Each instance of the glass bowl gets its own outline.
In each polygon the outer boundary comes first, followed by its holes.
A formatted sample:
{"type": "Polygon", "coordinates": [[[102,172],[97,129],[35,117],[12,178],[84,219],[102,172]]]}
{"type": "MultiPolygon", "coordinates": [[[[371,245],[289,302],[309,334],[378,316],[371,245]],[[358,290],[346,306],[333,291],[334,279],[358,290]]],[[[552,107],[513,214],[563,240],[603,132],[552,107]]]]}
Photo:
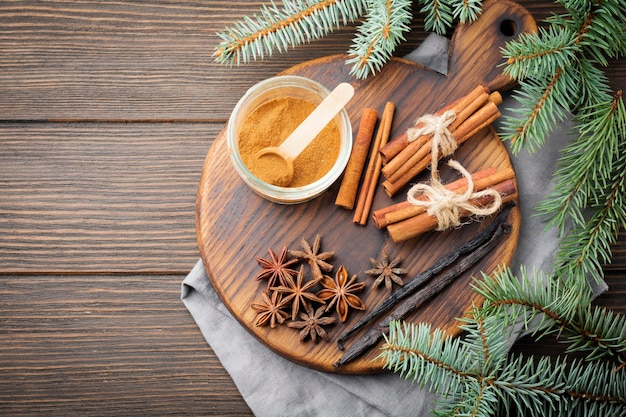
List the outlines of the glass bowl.
{"type": "Polygon", "coordinates": [[[342,174],[347,164],[352,148],[352,132],[351,125],[347,112],[344,107],[335,117],[340,133],[340,147],[338,157],[331,169],[319,179],[309,184],[295,187],[281,187],[265,182],[254,175],[244,163],[239,151],[239,130],[249,114],[268,101],[283,97],[293,97],[303,99],[318,105],[330,92],[327,88],[315,81],[304,77],[286,75],[273,77],[262,81],[250,88],[239,101],[235,107],[229,119],[227,130],[227,144],[231,160],[236,171],[246,184],[259,195],[273,202],[285,204],[295,204],[310,200],[318,196],[328,189],[342,174]]]}

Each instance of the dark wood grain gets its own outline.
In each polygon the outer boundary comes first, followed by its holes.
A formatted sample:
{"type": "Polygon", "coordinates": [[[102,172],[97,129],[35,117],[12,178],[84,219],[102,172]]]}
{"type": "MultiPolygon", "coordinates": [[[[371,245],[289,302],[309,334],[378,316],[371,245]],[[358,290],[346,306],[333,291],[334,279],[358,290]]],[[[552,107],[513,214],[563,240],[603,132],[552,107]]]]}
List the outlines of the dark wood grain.
{"type": "Polygon", "coordinates": [[[204,157],[220,127],[210,124],[117,124],[109,126],[98,124],[71,123],[67,124],[0,124],[0,188],[3,220],[0,224],[0,270],[6,273],[156,272],[185,274],[199,257],[195,235],[194,203],[204,157]]]}
{"type": "Polygon", "coordinates": [[[603,269],[606,271],[618,271],[626,269],[626,230],[622,230],[617,238],[617,242],[613,245],[611,247],[612,258],[610,263],[604,265],[603,269]]]}
{"type": "Polygon", "coordinates": [[[294,65],[303,59],[344,51],[350,46],[353,30],[349,28],[338,29],[321,44],[300,53],[283,55],[256,65],[231,68],[215,63],[212,56],[213,48],[220,39],[214,34],[241,17],[258,11],[261,2],[220,0],[209,2],[143,2],[123,1],[112,4],[98,2],[86,3],[63,1],[47,4],[31,2],[0,2],[0,16],[10,24],[0,24],[0,56],[4,57],[0,76],[0,119],[23,120],[153,120],[224,121],[238,99],[252,83],[294,65]]]}
{"type": "MultiPolygon", "coordinates": [[[[214,33],[244,15],[256,12],[262,0],[161,1],[141,2],[127,0],[98,2],[8,0],[0,2],[0,415],[15,416],[191,415],[242,416],[252,415],[179,299],[179,283],[198,257],[193,220],[193,206],[206,149],[221,130],[232,107],[250,85],[304,61],[348,50],[355,27],[342,28],[327,37],[270,60],[234,68],[214,64],[211,55],[218,38],[214,33]],[[117,188],[110,191],[106,178],[93,173],[94,166],[111,177],[117,188]],[[172,170],[168,177],[161,168],[172,170]]],[[[610,290],[596,302],[626,314],[626,233],[614,249],[613,263],[606,267],[610,290]]],[[[402,56],[412,50],[426,37],[416,4],[412,31],[395,55],[402,56]]],[[[606,71],[615,90],[626,88],[626,61],[614,60],[606,71]]],[[[557,9],[552,0],[519,0],[540,21],[557,9]]],[[[523,341],[514,348],[530,355],[557,353],[560,345],[546,341],[537,344],[523,341]]]]}
{"type": "MultiPolygon", "coordinates": [[[[216,33],[242,16],[257,12],[261,2],[220,0],[209,2],[143,2],[121,1],[114,4],[96,2],[84,3],[64,0],[46,4],[27,1],[0,2],[0,16],[4,24],[0,25],[0,55],[3,59],[0,77],[0,120],[106,120],[110,121],[129,120],[157,121],[161,120],[224,121],[238,99],[249,86],[271,74],[275,74],[302,61],[345,51],[351,46],[354,27],[339,28],[323,40],[296,49],[285,55],[275,55],[273,59],[233,68],[216,64],[212,56],[213,47],[219,42],[216,33]]],[[[416,12],[416,17],[406,41],[395,54],[400,57],[415,48],[425,38],[421,16],[416,12]]],[[[555,6],[549,2],[543,3],[528,0],[519,2],[540,20],[547,16],[555,6]]]]}
{"type": "Polygon", "coordinates": [[[0,280],[0,299],[2,307],[0,342],[0,415],[9,416],[34,415],[60,416],[77,415],[143,415],[174,414],[184,416],[215,414],[227,416],[247,415],[249,411],[242,401],[232,402],[239,395],[232,381],[198,331],[192,319],[180,304],[180,275],[135,275],[127,274],[123,276],[63,276],[53,275],[28,277],[4,275],[0,280]]]}
{"type": "MultiPolygon", "coordinates": [[[[615,269],[606,272],[604,277],[609,289],[594,300],[593,304],[605,308],[618,312],[621,314],[626,314],[626,264],[622,261],[620,265],[615,265],[615,269]]],[[[567,345],[563,339],[554,336],[546,337],[538,341],[534,340],[533,336],[529,335],[522,338],[514,344],[511,353],[516,354],[534,355],[536,357],[543,355],[553,357],[566,354],[567,345]]],[[[618,242],[622,248],[626,243],[626,240],[622,234],[622,239],[618,242]]],[[[570,352],[567,356],[573,356],[570,352]]]]}

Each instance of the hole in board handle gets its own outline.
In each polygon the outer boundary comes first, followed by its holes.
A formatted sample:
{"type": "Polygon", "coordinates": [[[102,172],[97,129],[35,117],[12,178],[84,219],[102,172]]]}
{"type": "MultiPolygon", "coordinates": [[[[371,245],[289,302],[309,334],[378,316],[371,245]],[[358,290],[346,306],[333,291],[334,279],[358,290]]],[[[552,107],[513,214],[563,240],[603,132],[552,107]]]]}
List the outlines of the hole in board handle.
{"type": "Polygon", "coordinates": [[[513,37],[517,32],[517,24],[514,20],[508,19],[501,21],[500,28],[500,32],[505,36],[509,37],[513,37]]]}

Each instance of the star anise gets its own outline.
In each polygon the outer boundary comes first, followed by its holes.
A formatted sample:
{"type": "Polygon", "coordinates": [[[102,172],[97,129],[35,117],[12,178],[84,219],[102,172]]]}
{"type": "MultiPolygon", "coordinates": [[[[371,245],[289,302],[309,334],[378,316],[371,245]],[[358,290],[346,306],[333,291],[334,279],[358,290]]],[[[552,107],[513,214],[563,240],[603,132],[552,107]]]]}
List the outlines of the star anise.
{"type": "Polygon", "coordinates": [[[267,291],[263,291],[262,294],[263,302],[252,302],[251,307],[258,312],[255,322],[255,326],[263,326],[269,323],[271,328],[275,328],[279,324],[283,324],[284,322],[289,316],[287,312],[283,310],[289,303],[283,299],[281,294],[276,292],[272,292],[271,299],[267,291]]]}
{"type": "Polygon", "coordinates": [[[314,241],[313,247],[303,238],[300,243],[304,251],[293,250],[289,250],[289,254],[294,257],[301,260],[306,260],[310,266],[313,276],[318,280],[322,279],[323,275],[322,270],[329,273],[332,269],[333,265],[325,261],[334,257],[335,252],[331,251],[319,253],[321,244],[321,236],[317,235],[314,241]]]}
{"type": "Polygon", "coordinates": [[[330,299],[331,301],[326,307],[326,312],[335,304],[337,313],[341,322],[345,322],[350,307],[360,310],[364,310],[365,306],[361,299],[352,293],[363,290],[365,286],[365,282],[355,282],[358,276],[354,275],[348,282],[348,273],[345,267],[341,266],[336,273],[334,280],[328,276],[324,276],[320,282],[324,288],[317,293],[318,297],[325,301],[330,299]]]}
{"type": "Polygon", "coordinates": [[[336,322],[336,317],[323,317],[324,310],[324,306],[320,306],[315,312],[311,306],[307,306],[306,311],[299,314],[301,321],[294,321],[287,323],[288,326],[293,328],[300,329],[300,340],[302,341],[309,337],[316,343],[318,337],[321,339],[326,339],[327,333],[322,326],[331,324],[336,322]]]}
{"type": "Polygon", "coordinates": [[[310,291],[319,281],[315,279],[304,282],[304,268],[302,265],[297,273],[296,280],[295,282],[291,276],[285,277],[288,284],[270,288],[278,293],[287,294],[284,298],[284,302],[292,302],[292,320],[295,320],[302,304],[306,308],[308,305],[308,300],[325,304],[325,302],[310,291]]]}
{"type": "Polygon", "coordinates": [[[400,258],[396,258],[390,262],[386,253],[383,253],[381,259],[377,260],[370,258],[373,268],[365,271],[366,274],[374,276],[378,276],[374,282],[375,287],[379,286],[384,280],[387,291],[391,292],[392,290],[393,282],[401,286],[403,285],[403,279],[398,275],[403,275],[408,272],[404,269],[396,267],[401,263],[400,258]]]}
{"type": "Polygon", "coordinates": [[[256,280],[267,279],[267,288],[274,286],[278,283],[281,285],[287,285],[287,277],[293,277],[298,273],[295,269],[288,268],[299,261],[296,259],[287,260],[288,248],[284,246],[279,256],[277,257],[270,247],[268,250],[270,256],[269,260],[257,256],[256,260],[263,269],[256,277],[256,280]]]}

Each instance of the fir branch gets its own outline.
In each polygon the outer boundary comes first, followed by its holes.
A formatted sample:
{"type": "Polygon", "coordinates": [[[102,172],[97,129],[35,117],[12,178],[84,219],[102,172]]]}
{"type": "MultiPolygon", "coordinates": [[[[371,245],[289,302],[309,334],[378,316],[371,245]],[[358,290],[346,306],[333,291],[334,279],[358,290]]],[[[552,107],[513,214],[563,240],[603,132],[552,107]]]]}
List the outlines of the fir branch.
{"type": "MultiPolygon", "coordinates": [[[[281,53],[297,46],[325,36],[339,26],[351,24],[365,15],[364,21],[358,29],[348,54],[347,64],[352,64],[351,73],[361,79],[378,72],[391,57],[397,46],[405,39],[404,34],[409,31],[412,17],[412,0],[283,0],[283,8],[279,7],[273,0],[270,4],[261,6],[260,11],[252,16],[246,16],[217,34],[221,39],[213,54],[217,62],[233,65],[237,65],[268,57],[275,51],[281,53]]],[[[456,19],[463,23],[469,23],[477,19],[482,10],[482,0],[418,0],[425,14],[426,30],[444,34],[450,29],[456,19]]]]}
{"type": "Polygon", "coordinates": [[[585,59],[577,62],[580,76],[579,77],[580,85],[579,94],[579,98],[574,106],[575,108],[587,106],[591,107],[611,101],[613,93],[610,88],[608,79],[600,67],[595,62],[585,59]]]}
{"type": "Polygon", "coordinates": [[[556,270],[562,275],[576,276],[587,275],[597,280],[602,278],[602,264],[610,262],[611,256],[611,245],[616,242],[620,229],[626,228],[626,213],[623,205],[626,198],[626,152],[622,152],[622,162],[616,167],[619,171],[614,184],[609,186],[604,205],[597,210],[592,218],[583,226],[574,229],[562,240],[557,253],[557,258],[561,263],[556,270]]]}
{"type": "Polygon", "coordinates": [[[276,49],[280,52],[317,38],[324,36],[340,25],[353,22],[360,17],[364,9],[366,0],[325,0],[317,1],[295,0],[284,0],[282,10],[272,1],[271,6],[263,5],[259,15],[247,16],[217,35],[223,40],[216,48],[214,54],[218,62],[236,64],[245,63],[268,56],[276,49]]]}
{"type": "Polygon", "coordinates": [[[350,73],[360,79],[364,78],[379,71],[390,58],[398,45],[405,40],[404,33],[410,31],[410,22],[412,18],[411,7],[411,0],[369,0],[368,5],[368,15],[355,36],[354,43],[348,53],[350,57],[345,63],[352,64],[350,73]]]}
{"type": "Polygon", "coordinates": [[[613,100],[605,95],[600,95],[606,102],[581,110],[578,117],[581,123],[578,127],[579,134],[578,139],[562,150],[562,155],[557,163],[558,168],[554,176],[559,186],[555,187],[544,199],[538,207],[538,211],[549,217],[548,227],[558,227],[562,235],[568,218],[573,219],[576,225],[583,226],[586,221],[582,212],[591,202],[591,193],[595,193],[607,185],[597,183],[610,176],[614,163],[613,159],[618,153],[621,133],[624,123],[623,101],[619,100],[613,100]]]}
{"type": "Polygon", "coordinates": [[[569,15],[555,16],[548,21],[551,25],[548,30],[540,29],[537,34],[522,35],[517,40],[507,43],[502,52],[507,59],[508,65],[503,71],[520,82],[520,91],[516,97],[522,107],[509,116],[503,118],[503,137],[512,142],[512,150],[515,154],[525,148],[534,153],[542,144],[554,125],[560,121],[566,112],[575,112],[579,107],[591,104],[577,98],[594,99],[588,86],[607,85],[603,76],[600,83],[595,79],[589,64],[606,65],[608,57],[623,56],[626,52],[626,37],[623,28],[626,23],[626,6],[619,0],[605,0],[596,2],[591,0],[571,0],[564,2],[565,7],[570,11],[569,15]],[[551,96],[554,103],[560,107],[551,106],[544,111],[545,104],[550,104],[551,96]],[[559,112],[551,120],[548,113],[554,111],[559,112]],[[561,88],[554,90],[560,84],[561,88]]]}
{"type": "Polygon", "coordinates": [[[482,11],[482,0],[463,0],[459,1],[453,2],[452,6],[453,16],[458,19],[460,23],[470,23],[476,20],[480,15],[482,11]]]}
{"type": "Polygon", "coordinates": [[[482,11],[483,0],[418,0],[421,7],[420,12],[425,14],[424,20],[425,30],[434,32],[441,35],[445,35],[452,26],[455,20],[457,20],[462,23],[471,23],[479,17],[482,11]]]}
{"type": "Polygon", "coordinates": [[[462,342],[475,356],[482,358],[477,363],[479,374],[485,374],[500,369],[506,358],[509,347],[506,332],[500,331],[503,325],[502,318],[496,315],[485,315],[480,308],[474,308],[466,317],[458,319],[462,322],[461,328],[466,334],[462,342]]]}
{"type": "Polygon", "coordinates": [[[521,105],[517,108],[512,109],[512,113],[501,117],[502,134],[503,140],[510,141],[512,153],[517,153],[524,149],[534,152],[544,144],[546,134],[550,132],[556,124],[566,119],[568,114],[567,110],[570,106],[569,99],[578,96],[569,91],[572,85],[576,85],[577,74],[572,67],[560,68],[551,78],[525,80],[520,82],[520,90],[513,94],[514,99],[521,105]]]}
{"type": "Polygon", "coordinates": [[[537,362],[532,358],[518,356],[511,359],[507,368],[500,374],[496,384],[506,395],[506,401],[514,405],[521,412],[527,411],[533,415],[550,416],[576,415],[591,416],[623,415],[626,411],[626,393],[623,386],[626,381],[623,373],[617,375],[608,364],[583,362],[575,360],[569,363],[564,358],[556,358],[554,362],[547,357],[543,357],[537,362]]]}
{"type": "Polygon", "coordinates": [[[477,316],[495,316],[500,317],[506,327],[512,329],[520,323],[526,331],[531,324],[536,327],[535,334],[538,338],[553,333],[560,332],[569,322],[573,321],[577,311],[580,307],[589,305],[593,295],[587,286],[563,285],[537,271],[531,279],[523,266],[518,279],[509,268],[504,268],[491,276],[484,276],[482,281],[477,280],[473,285],[475,291],[485,299],[485,304],[473,314],[477,316]]]}
{"type": "Polygon", "coordinates": [[[536,33],[524,33],[519,36],[516,42],[509,43],[502,51],[503,56],[507,64],[503,71],[507,75],[520,81],[530,77],[542,76],[544,74],[555,74],[573,63],[582,50],[581,45],[577,42],[578,34],[570,30],[565,30],[561,27],[551,26],[547,29],[541,28],[536,33]]]}
{"type": "Polygon", "coordinates": [[[565,335],[569,345],[568,352],[586,352],[588,361],[606,357],[613,357],[621,363],[626,362],[626,317],[591,305],[593,294],[587,285],[577,282],[565,282],[549,278],[539,273],[530,278],[525,270],[521,269],[519,280],[507,267],[490,277],[485,275],[482,281],[475,281],[474,290],[485,299],[484,306],[473,314],[478,317],[498,317],[504,326],[510,329],[519,324],[527,328],[531,323],[537,327],[533,334],[537,340],[549,334],[565,335]]]}
{"type": "Polygon", "coordinates": [[[560,392],[555,382],[559,374],[565,371],[566,363],[558,358],[552,364],[548,358],[539,358],[537,365],[533,358],[526,358],[520,356],[508,358],[508,366],[501,371],[497,384],[503,391],[509,400],[502,403],[510,416],[511,406],[518,410],[536,410],[541,408],[543,403],[547,403],[553,406],[558,401],[560,392]]]}
{"type": "Polygon", "coordinates": [[[445,399],[438,406],[437,415],[456,415],[493,416],[501,405],[508,410],[513,408],[527,410],[533,415],[568,415],[574,409],[574,415],[596,416],[623,415],[626,411],[626,372],[616,372],[607,364],[596,362],[567,361],[558,357],[554,362],[548,357],[541,358],[537,363],[533,358],[507,357],[505,352],[498,353],[502,356],[498,367],[490,366],[485,360],[496,355],[493,351],[478,353],[486,347],[485,340],[491,337],[498,338],[505,328],[491,315],[492,321],[487,325],[469,317],[466,328],[473,328],[481,337],[468,340],[461,344],[458,338],[447,337],[439,328],[432,331],[429,325],[394,322],[390,323],[390,333],[379,357],[385,359],[386,367],[423,386],[430,384],[430,388],[445,399]]]}
{"type": "Polygon", "coordinates": [[[550,30],[541,30],[535,35],[525,35],[507,45],[503,52],[508,58],[506,73],[520,81],[520,92],[515,96],[521,107],[502,119],[503,137],[511,142],[512,152],[517,153],[524,149],[534,152],[542,145],[554,126],[569,113],[574,114],[578,129],[578,138],[562,150],[556,174],[554,190],[540,203],[538,210],[548,218],[548,227],[557,227],[561,236],[565,234],[566,226],[571,222],[574,228],[562,241],[556,257],[556,272],[561,276],[569,276],[582,281],[588,275],[599,280],[602,275],[601,264],[610,261],[611,255],[610,245],[616,240],[619,230],[626,226],[623,209],[616,204],[624,201],[624,138],[625,124],[621,92],[612,100],[608,86],[608,81],[598,67],[607,65],[608,59],[626,55],[626,4],[619,0],[561,0],[569,14],[549,18],[550,30]]]}
{"type": "Polygon", "coordinates": [[[611,244],[616,241],[620,229],[626,227],[626,212],[624,205],[626,197],[626,111],[620,91],[612,100],[590,107],[581,109],[577,118],[579,122],[579,139],[564,149],[563,154],[559,161],[559,168],[555,174],[556,186],[538,207],[539,212],[549,216],[549,225],[559,227],[562,233],[567,218],[573,219],[575,228],[562,241],[557,254],[558,263],[557,270],[562,275],[566,273],[574,276],[589,274],[598,280],[601,276],[601,264],[611,261],[611,244]],[[587,220],[585,215],[590,207],[593,215],[587,220]]]}
{"type": "Polygon", "coordinates": [[[625,317],[606,309],[596,307],[587,309],[584,315],[579,315],[580,322],[578,331],[569,335],[567,340],[570,345],[568,349],[569,352],[587,351],[586,360],[590,361],[605,357],[608,353],[609,355],[614,354],[617,360],[622,362],[619,366],[623,366],[626,361],[626,335],[624,334],[626,322],[625,317]],[[600,332],[594,333],[598,328],[600,332]]]}
{"type": "Polygon", "coordinates": [[[453,11],[449,0],[419,0],[419,4],[423,7],[419,11],[425,14],[424,21],[424,27],[426,31],[432,31],[443,36],[451,26],[454,18],[453,11]]]}
{"type": "Polygon", "coordinates": [[[438,392],[445,392],[452,394],[458,389],[461,380],[468,377],[474,373],[473,355],[465,345],[457,338],[452,338],[439,329],[434,329],[431,335],[431,327],[428,323],[411,324],[396,320],[389,323],[389,334],[384,336],[385,340],[381,353],[376,359],[385,359],[385,368],[389,369],[405,378],[418,382],[423,386],[428,382],[432,382],[432,389],[438,392]]]}
{"type": "Polygon", "coordinates": [[[626,3],[620,0],[603,0],[599,1],[579,0],[561,0],[560,2],[568,11],[567,15],[554,15],[545,21],[554,26],[561,27],[567,30],[575,30],[578,34],[578,42],[585,48],[584,54],[599,62],[603,66],[607,65],[606,57],[613,58],[626,55],[626,33],[623,28],[626,23],[626,3]]]}

